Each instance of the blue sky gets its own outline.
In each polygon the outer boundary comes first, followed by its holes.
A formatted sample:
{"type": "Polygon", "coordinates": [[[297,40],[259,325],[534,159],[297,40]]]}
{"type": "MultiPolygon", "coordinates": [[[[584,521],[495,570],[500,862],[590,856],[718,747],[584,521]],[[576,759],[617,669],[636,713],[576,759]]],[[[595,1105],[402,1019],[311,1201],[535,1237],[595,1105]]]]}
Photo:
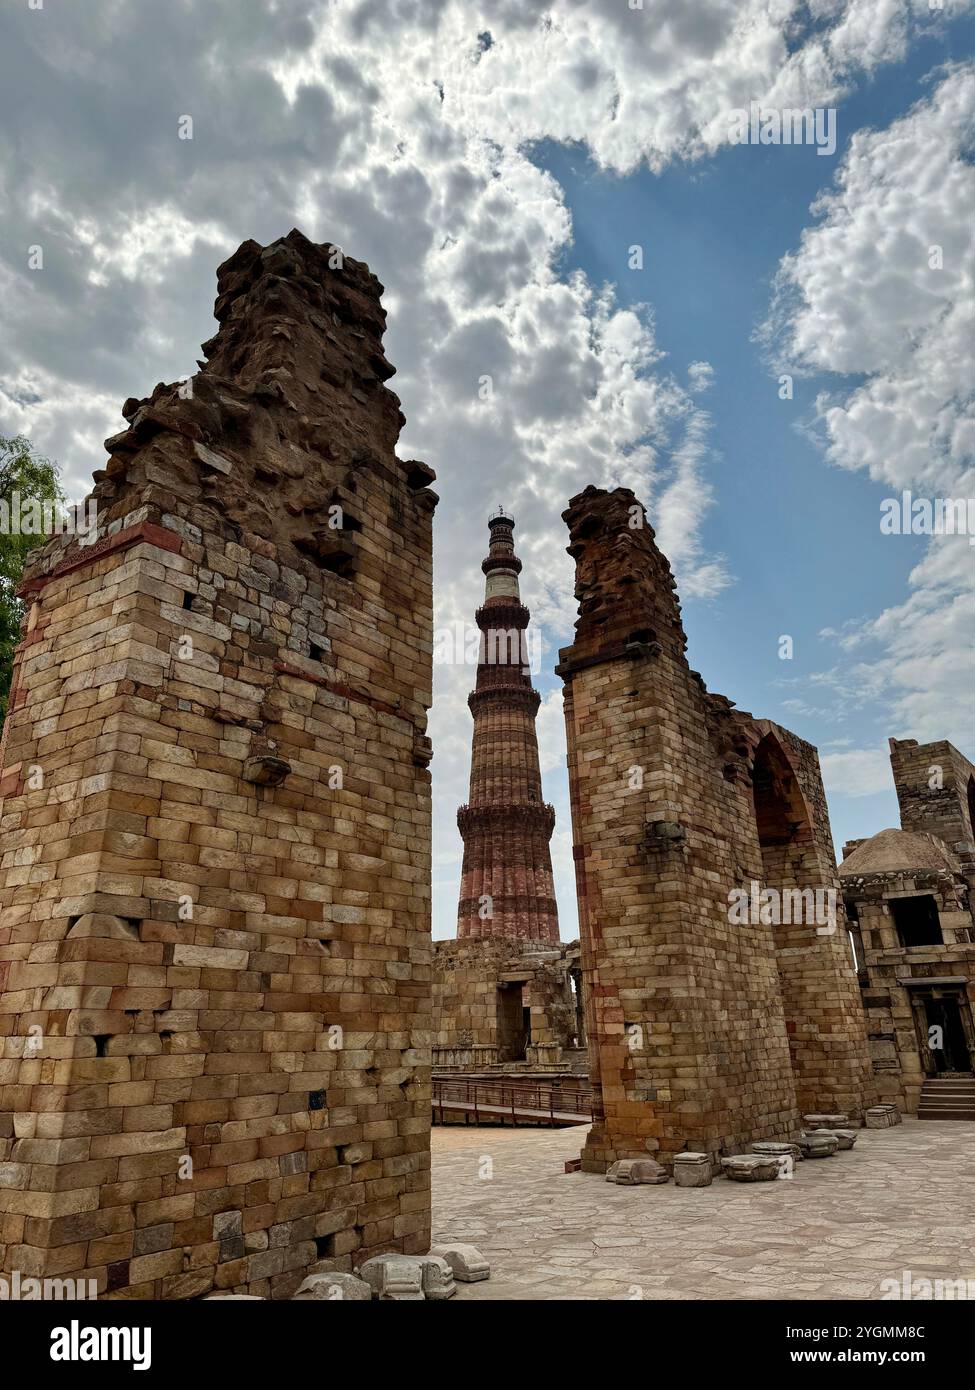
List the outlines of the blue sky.
{"type": "MultiPolygon", "coordinates": [[[[103,439],[121,429],[120,403],[192,372],[198,344],[211,336],[215,267],[247,237],[266,244],[296,227],[367,262],[386,287],[387,348],[406,419],[399,452],[436,468],[435,626],[469,623],[482,596],[487,513],[501,501],[516,513],[524,593],[545,643],[538,728],[546,790],[558,814],[553,850],[564,936],[576,934],[560,693],[552,669],[575,618],[562,509],[586,484],[626,484],[647,502],[680,584],[692,663],[711,687],[820,746],[837,843],[895,822],[886,737],[949,738],[971,754],[970,694],[975,682],[975,553],[964,538],[881,537],[879,501],[903,488],[938,497],[975,496],[975,238],[975,0],[673,0],[421,0],[186,0],[169,5],[52,0],[0,7],[0,185],[17,193],[0,203],[0,433],[23,432],[61,465],[70,497],[81,498],[104,459],[103,439]],[[836,107],[839,145],[829,158],[807,147],[731,146],[730,113],[754,101],[766,109],[836,107]],[[755,334],[775,302],[777,368],[794,373],[795,399],[784,402],[755,334]],[[645,247],[643,271],[627,269],[630,245],[645,247]],[[44,248],[43,274],[27,268],[30,246],[44,248]],[[794,638],[794,660],[778,659],[780,635],[794,638]],[[943,267],[928,266],[930,245],[943,246],[943,267]],[[477,388],[486,373],[497,387],[487,401],[477,388]]],[[[472,669],[461,662],[434,668],[434,932],[453,932],[462,852],[454,818],[469,778],[472,669]]]]}
{"type": "MultiPolygon", "coordinates": [[[[836,384],[826,372],[794,377],[794,399],[780,400],[778,378],[755,331],[768,315],[773,278],[782,256],[796,247],[816,196],[831,182],[853,132],[865,126],[884,126],[904,113],[929,90],[929,74],[943,63],[975,53],[975,24],[958,22],[949,32],[919,43],[902,65],[882,72],[838,107],[836,155],[820,157],[812,147],[732,146],[693,166],[671,165],[658,175],[644,169],[625,177],[598,168],[583,147],[542,142],[531,151],[534,161],[558,180],[572,215],[573,239],[564,256],[565,270],[581,269],[593,282],[612,281],[622,303],[651,305],[659,343],[678,375],[703,358],[715,369],[706,404],[712,418],[714,507],[707,512],[701,532],[705,548],[725,553],[733,583],[712,598],[682,600],[691,661],[711,689],[729,696],[743,709],[778,720],[824,751],[884,743],[888,736],[912,737],[912,729],[895,722],[884,699],[851,704],[809,692],[805,679],[833,663],[829,640],[819,633],[900,601],[927,542],[918,536],[883,537],[879,528],[881,499],[893,494],[888,485],[828,464],[803,426],[812,422],[815,397],[836,384]],[[637,242],[645,248],[643,269],[628,268],[627,249],[637,242]],[[794,657],[787,662],[778,655],[780,634],[794,637],[794,657]],[[812,708],[798,712],[786,703],[797,697],[812,708]]],[[[852,796],[833,789],[828,802],[838,856],[845,841],[900,823],[892,782],[884,792],[852,796]]],[[[563,776],[550,772],[548,793],[562,799],[563,776]]],[[[559,684],[546,673],[538,684],[544,690],[559,684]]],[[[975,751],[975,729],[966,751],[975,751]]]]}

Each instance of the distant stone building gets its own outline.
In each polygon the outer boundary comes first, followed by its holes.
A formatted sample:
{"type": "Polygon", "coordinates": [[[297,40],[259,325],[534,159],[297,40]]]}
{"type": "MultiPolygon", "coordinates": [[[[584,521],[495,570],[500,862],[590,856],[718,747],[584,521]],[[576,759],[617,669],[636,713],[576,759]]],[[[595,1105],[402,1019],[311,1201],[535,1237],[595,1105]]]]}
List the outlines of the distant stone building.
{"type": "Polygon", "coordinates": [[[756,1140],[794,1135],[808,1111],[844,1112],[856,1118],[873,1099],[874,1087],[857,981],[848,939],[816,750],[780,726],[735,710],[730,700],[711,694],[688,664],[674,580],[640,505],[630,491],[589,489],[571,500],[567,513],[579,606],[574,643],[561,654],[585,1000],[595,1120],[583,1154],[583,1168],[599,1172],[615,1159],[651,1154],[665,1163],[682,1149],[728,1155],[756,1140]]]}
{"type": "Polygon", "coordinates": [[[0,890],[0,1270],[96,1280],[101,1294],[184,1299],[216,1289],[288,1297],[313,1261],[347,1269],[370,1253],[429,1247],[430,787],[426,725],[432,678],[431,469],[394,453],[403,418],[383,349],[382,287],[365,265],[293,232],[266,248],[248,240],[218,269],[217,330],[197,375],[124,405],[128,428],[107,442],[109,461],[96,475],[98,539],[86,548],[64,534],[32,555],[24,588],[28,608],[3,737],[0,890]]]}
{"type": "Polygon", "coordinates": [[[581,1000],[581,967],[578,943],[542,943],[493,937],[470,940],[435,941],[433,986],[434,1006],[433,1065],[436,1073],[497,1074],[586,1073],[587,1062],[581,1000]]]}
{"type": "Polygon", "coordinates": [[[540,697],[532,685],[526,634],[530,614],[521,602],[518,576],[522,567],[513,547],[513,519],[501,511],[489,519],[489,553],[481,565],[486,577],[485,600],[476,617],[481,636],[475,688],[468,700],[474,720],[469,802],[458,811],[458,825],[465,845],[456,940],[435,942],[433,1063],[438,1072],[493,1073],[584,1070],[578,949],[560,942],[549,845],[554,826],[554,809],[543,802],[535,723],[540,697]]]}
{"type": "Polygon", "coordinates": [[[975,1118],[975,1030],[972,1017],[975,976],[975,767],[949,743],[890,739],[890,754],[902,825],[846,845],[839,872],[858,959],[871,1053],[880,1097],[924,1118],[975,1118]]]}

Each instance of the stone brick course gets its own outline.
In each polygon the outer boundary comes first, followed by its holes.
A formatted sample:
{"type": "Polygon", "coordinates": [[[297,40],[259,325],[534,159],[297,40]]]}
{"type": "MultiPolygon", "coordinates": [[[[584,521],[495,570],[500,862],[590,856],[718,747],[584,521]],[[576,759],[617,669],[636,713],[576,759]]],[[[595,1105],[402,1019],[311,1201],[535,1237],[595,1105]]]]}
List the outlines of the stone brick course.
{"type": "Polygon", "coordinates": [[[582,1166],[591,1171],[649,1152],[665,1163],[685,1147],[715,1157],[737,1153],[755,1140],[794,1137],[799,1129],[799,1107],[861,1111],[872,1085],[855,973],[842,920],[827,934],[806,923],[781,928],[758,913],[732,922],[728,902],[734,889],[836,888],[836,878],[815,751],[776,726],[737,712],[689,669],[674,580],[639,503],[630,491],[589,489],[572,500],[566,513],[580,605],[574,644],[561,652],[584,985],[595,1108],[582,1166]]]}
{"type": "Polygon", "coordinates": [[[0,882],[0,1269],[97,1279],[102,1294],[185,1299],[221,1289],[277,1297],[292,1294],[311,1263],[326,1257],[340,1270],[376,1251],[423,1252],[429,1240],[430,788],[426,712],[431,700],[431,470],[394,454],[402,417],[382,347],[381,286],[364,265],[294,233],[266,248],[246,241],[218,271],[217,331],[197,375],[124,405],[128,428],[108,442],[109,461],[96,475],[98,542],[89,549],[62,535],[33,556],[24,587],[29,605],[3,741],[0,882]]]}

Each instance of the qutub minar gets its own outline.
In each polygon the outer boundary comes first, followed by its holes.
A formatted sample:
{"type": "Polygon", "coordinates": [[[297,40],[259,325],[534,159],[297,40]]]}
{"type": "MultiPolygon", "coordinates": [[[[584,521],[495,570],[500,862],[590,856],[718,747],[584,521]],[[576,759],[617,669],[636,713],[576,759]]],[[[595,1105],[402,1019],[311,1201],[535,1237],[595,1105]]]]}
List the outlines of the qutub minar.
{"type": "Polygon", "coordinates": [[[554,828],[554,809],[543,802],[535,721],[541,697],[531,684],[525,636],[531,613],[521,601],[518,577],[522,567],[513,547],[514,520],[501,510],[489,519],[489,553],[482,563],[485,579],[485,602],[475,615],[481,638],[475,689],[468,701],[474,720],[469,803],[458,810],[458,826],[465,845],[458,915],[458,938],[511,937],[557,943],[559,932],[549,844],[554,828]]]}

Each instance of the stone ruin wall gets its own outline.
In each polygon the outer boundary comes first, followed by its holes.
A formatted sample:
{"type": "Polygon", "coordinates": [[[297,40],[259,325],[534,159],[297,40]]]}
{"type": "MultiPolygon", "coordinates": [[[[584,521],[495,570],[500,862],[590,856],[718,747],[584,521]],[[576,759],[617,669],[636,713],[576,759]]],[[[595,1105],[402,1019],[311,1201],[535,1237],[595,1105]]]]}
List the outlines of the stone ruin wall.
{"type": "MultiPolygon", "coordinates": [[[[903,987],[902,981],[951,978],[965,983],[970,1008],[975,1009],[975,966],[970,945],[975,938],[975,854],[968,789],[975,767],[959,750],[946,740],[920,744],[916,739],[890,739],[888,744],[903,830],[934,837],[950,849],[961,872],[927,866],[843,877],[843,890],[857,911],[856,931],[863,963],[862,998],[878,1092],[882,1101],[895,1104],[907,1114],[917,1114],[925,1076],[919,1051],[918,1026],[912,991],[903,987]],[[945,944],[902,948],[889,908],[890,898],[916,893],[931,894],[937,907],[945,944]]],[[[848,843],[843,853],[850,854],[863,840],[848,843]]]]}
{"type": "Polygon", "coordinates": [[[473,939],[442,940],[434,943],[433,974],[433,1067],[438,1072],[567,1071],[577,1032],[576,1008],[570,973],[578,969],[578,950],[575,943],[547,943],[519,938],[482,937],[473,939]],[[505,986],[522,985],[522,1005],[530,1011],[530,1034],[522,1061],[504,1057],[499,998],[505,986]]]}
{"type": "Polygon", "coordinates": [[[761,850],[759,877],[770,888],[816,892],[836,920],[773,923],[773,938],[800,1112],[846,1113],[857,1118],[873,1100],[875,1088],[859,985],[834,852],[826,798],[816,748],[780,725],[740,715],[752,756],[743,771],[742,786],[748,785],[751,795],[746,802],[746,813],[756,818],[761,850]],[[766,843],[764,820],[769,809],[757,795],[761,771],[786,780],[781,821],[772,827],[766,843]],[[788,840],[782,841],[783,822],[794,814],[788,840]]]}
{"type": "Polygon", "coordinates": [[[650,1154],[665,1163],[683,1148],[716,1154],[737,1152],[754,1140],[789,1136],[798,1131],[802,1109],[831,1108],[842,1097],[855,1115],[869,1102],[869,1064],[853,964],[830,936],[784,945],[770,923],[730,923],[728,891],[785,869],[764,863],[752,783],[756,751],[770,735],[775,761],[798,777],[817,809],[794,867],[806,881],[835,878],[814,751],[799,758],[786,733],[737,712],[689,669],[673,577],[632,492],[589,489],[572,500],[566,513],[580,609],[574,644],[562,652],[572,815],[588,1032],[596,1118],[583,1155],[583,1168],[599,1172],[616,1159],[650,1154]],[[822,1065],[835,1055],[837,1077],[822,1065]]]}
{"type": "Polygon", "coordinates": [[[26,1275],[95,1278],[101,1294],[186,1299],[215,1289],[287,1297],[316,1259],[342,1270],[378,1251],[424,1252],[429,1246],[430,784],[426,713],[431,701],[431,470],[394,454],[402,418],[382,346],[381,285],[365,266],[293,233],[265,249],[248,241],[218,270],[217,331],[188,387],[158,385],[148,400],[126,402],[127,430],[106,443],[111,457],[96,477],[98,542],[87,549],[62,536],[33,556],[25,586],[28,608],[4,737],[0,821],[0,1269],[26,1275]]]}
{"type": "Polygon", "coordinates": [[[945,740],[922,744],[912,739],[899,740],[891,738],[889,744],[893,777],[899,805],[902,830],[932,833],[959,855],[975,881],[975,827],[972,823],[968,795],[969,782],[975,775],[975,767],[950,743],[945,740]]]}

